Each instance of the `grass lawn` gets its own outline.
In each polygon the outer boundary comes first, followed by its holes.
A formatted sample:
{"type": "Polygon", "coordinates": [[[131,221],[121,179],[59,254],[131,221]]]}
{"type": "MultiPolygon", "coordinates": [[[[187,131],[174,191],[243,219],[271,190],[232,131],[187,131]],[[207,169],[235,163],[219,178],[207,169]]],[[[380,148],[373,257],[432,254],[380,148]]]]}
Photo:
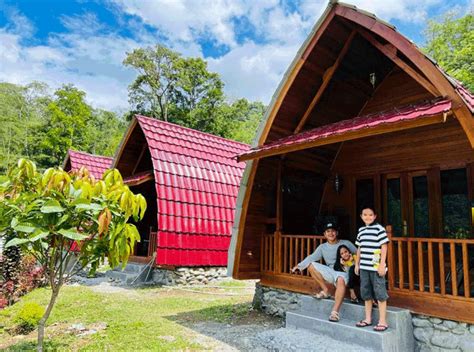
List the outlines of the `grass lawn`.
{"type": "MultiPolygon", "coordinates": [[[[68,286],[62,288],[57,302],[47,323],[46,338],[48,350],[123,351],[159,350],[164,351],[210,349],[200,343],[203,339],[196,339],[196,332],[192,330],[192,324],[208,320],[220,322],[232,323],[249,315],[251,300],[253,296],[252,284],[241,282],[224,282],[213,288],[197,288],[190,291],[174,288],[117,289],[111,292],[100,291],[98,287],[68,286]],[[107,323],[107,328],[99,331],[95,334],[80,337],[68,330],[72,324],[82,323],[87,328],[93,328],[100,323],[107,323]]],[[[49,300],[50,290],[44,288],[38,289],[23,297],[20,302],[0,312],[0,350],[15,351],[35,349],[36,331],[27,336],[12,336],[7,332],[13,325],[13,318],[24,303],[34,301],[45,306],[49,300]]]]}

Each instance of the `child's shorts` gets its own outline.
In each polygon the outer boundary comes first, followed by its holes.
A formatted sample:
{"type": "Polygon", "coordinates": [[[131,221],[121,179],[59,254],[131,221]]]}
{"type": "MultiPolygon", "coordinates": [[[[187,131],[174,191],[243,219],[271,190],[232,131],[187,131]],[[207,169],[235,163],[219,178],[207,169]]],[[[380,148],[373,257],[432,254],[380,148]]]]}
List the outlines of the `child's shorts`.
{"type": "Polygon", "coordinates": [[[365,301],[375,299],[379,301],[386,301],[389,297],[386,288],[386,283],[385,276],[379,276],[377,271],[372,271],[361,269],[360,272],[360,290],[361,298],[365,301]]]}

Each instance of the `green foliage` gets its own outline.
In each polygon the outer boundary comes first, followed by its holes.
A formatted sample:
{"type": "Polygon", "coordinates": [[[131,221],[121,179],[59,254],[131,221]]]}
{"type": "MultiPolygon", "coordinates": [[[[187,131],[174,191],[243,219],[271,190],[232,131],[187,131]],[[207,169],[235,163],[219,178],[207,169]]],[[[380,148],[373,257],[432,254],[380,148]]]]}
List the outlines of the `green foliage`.
{"type": "Polygon", "coordinates": [[[183,58],[180,54],[162,46],[158,45],[152,48],[144,48],[136,49],[128,54],[123,64],[138,70],[138,75],[134,82],[129,86],[129,100],[132,105],[132,113],[138,113],[178,124],[187,127],[248,143],[250,142],[263,115],[264,107],[261,102],[250,102],[245,99],[240,99],[231,104],[226,103],[223,91],[224,84],[217,73],[209,72],[206,61],[200,58],[183,58]]]}
{"type": "Polygon", "coordinates": [[[46,269],[46,274],[51,282],[61,285],[71,262],[75,257],[82,267],[90,264],[93,272],[107,256],[111,265],[115,266],[120,262],[126,262],[136,242],[140,239],[136,226],[127,223],[130,217],[137,221],[143,217],[146,207],[145,198],[139,194],[135,196],[123,182],[120,174],[116,169],[105,172],[102,180],[96,181],[84,170],[71,175],[60,169],[47,169],[43,174],[37,173],[35,164],[25,159],[20,159],[17,166],[11,169],[8,174],[8,181],[0,185],[0,233],[16,235],[6,244],[6,248],[16,245],[33,254],[46,269]],[[73,250],[76,245],[79,251],[73,250]]]}
{"type": "Polygon", "coordinates": [[[15,317],[13,322],[17,325],[15,330],[21,333],[26,334],[34,330],[37,326],[45,311],[44,308],[37,303],[33,302],[26,302],[22,307],[15,317]]]}
{"type": "Polygon", "coordinates": [[[8,83],[0,83],[0,156],[0,172],[4,172],[13,163],[20,157],[25,156],[31,156],[34,152],[34,146],[37,142],[37,129],[42,123],[45,117],[45,107],[47,103],[48,97],[45,92],[47,87],[43,84],[34,82],[26,86],[20,86],[8,83]]]}
{"type": "Polygon", "coordinates": [[[36,81],[26,86],[22,86],[6,83],[0,83],[0,141],[0,172],[4,172],[17,160],[22,157],[27,157],[35,161],[40,169],[57,166],[61,164],[69,148],[81,150],[95,154],[104,155],[113,155],[126,127],[126,123],[114,113],[107,111],[93,108],[85,102],[85,93],[70,85],[66,85],[56,90],[53,96],[49,95],[47,86],[36,81]]]}
{"type": "Polygon", "coordinates": [[[458,18],[455,13],[449,12],[444,17],[441,22],[429,21],[425,34],[427,42],[425,47],[425,51],[436,60],[441,67],[448,73],[460,81],[472,92],[474,92],[474,16],[472,12],[458,18]]]}

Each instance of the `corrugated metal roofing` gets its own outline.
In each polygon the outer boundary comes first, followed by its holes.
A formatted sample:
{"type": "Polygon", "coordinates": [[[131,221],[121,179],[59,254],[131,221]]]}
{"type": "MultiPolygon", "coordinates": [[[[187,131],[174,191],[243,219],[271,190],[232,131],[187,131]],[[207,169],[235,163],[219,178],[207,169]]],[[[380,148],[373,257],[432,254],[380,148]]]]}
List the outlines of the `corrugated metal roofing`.
{"type": "Polygon", "coordinates": [[[418,119],[443,113],[451,110],[451,101],[444,99],[437,99],[439,100],[430,101],[419,104],[375,114],[361,116],[318,127],[301,133],[282,138],[260,147],[253,148],[239,156],[250,156],[261,152],[300,144],[315,140],[327,138],[334,135],[340,135],[346,133],[383,125],[418,119]]]}
{"type": "Polygon", "coordinates": [[[90,154],[85,152],[69,150],[65,160],[64,164],[65,168],[69,157],[71,168],[65,171],[78,171],[81,167],[85,167],[94,178],[100,179],[105,171],[111,167],[114,158],[102,156],[90,154]]]}
{"type": "Polygon", "coordinates": [[[236,161],[234,156],[249,149],[248,145],[162,121],[142,116],[135,116],[145,136],[153,163],[158,210],[157,264],[164,265],[191,266],[222,266],[227,264],[227,252],[231,236],[235,205],[239,186],[245,163],[236,161]]]}

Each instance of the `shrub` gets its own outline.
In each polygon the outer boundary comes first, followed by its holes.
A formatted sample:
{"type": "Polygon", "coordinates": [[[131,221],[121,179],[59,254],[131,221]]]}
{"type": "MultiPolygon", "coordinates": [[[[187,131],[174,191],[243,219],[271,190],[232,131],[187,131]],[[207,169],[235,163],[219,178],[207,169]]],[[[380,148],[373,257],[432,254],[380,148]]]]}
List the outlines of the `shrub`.
{"type": "MultiPolygon", "coordinates": [[[[34,256],[27,254],[20,258],[20,260],[16,261],[16,265],[14,269],[5,270],[4,267],[0,276],[0,309],[1,309],[18,301],[20,297],[31,291],[37,287],[44,286],[46,282],[43,270],[38,264],[34,256]],[[8,277],[8,281],[4,279],[8,277]],[[12,273],[16,273],[13,276],[12,273]]],[[[1,261],[0,264],[4,264],[1,261]]]]}
{"type": "Polygon", "coordinates": [[[16,327],[17,332],[25,334],[30,332],[34,330],[37,326],[44,313],[44,308],[38,304],[34,302],[27,302],[19,311],[15,318],[14,317],[14,322],[17,326],[16,327]]]}

